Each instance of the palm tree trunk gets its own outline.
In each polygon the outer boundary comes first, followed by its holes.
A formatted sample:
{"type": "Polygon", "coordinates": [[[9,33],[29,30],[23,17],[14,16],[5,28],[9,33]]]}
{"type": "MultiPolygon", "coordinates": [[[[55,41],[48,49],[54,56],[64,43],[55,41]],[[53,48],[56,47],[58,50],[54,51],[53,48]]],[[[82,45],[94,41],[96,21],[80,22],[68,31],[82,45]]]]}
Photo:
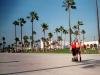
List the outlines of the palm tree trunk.
{"type": "Polygon", "coordinates": [[[64,46],[65,48],[66,39],[66,35],[65,33],[64,42],[64,46]]]}
{"type": "Polygon", "coordinates": [[[16,24],[15,26],[15,37],[16,49],[15,51],[17,51],[17,46],[16,35],[17,37],[16,32],[16,24]]]}
{"type": "Polygon", "coordinates": [[[45,51],[45,29],[44,31],[44,38],[43,43],[44,53],[45,51]]]}
{"type": "Polygon", "coordinates": [[[58,32],[56,32],[57,37],[55,38],[58,38],[58,32]]]}
{"type": "Polygon", "coordinates": [[[16,43],[16,50],[13,52],[17,52],[17,40],[16,43]]]}
{"type": "Polygon", "coordinates": [[[69,10],[69,41],[71,46],[72,37],[71,39],[71,29],[70,18],[70,7],[69,10]]]}
{"type": "Polygon", "coordinates": [[[15,26],[15,40],[16,38],[16,24],[15,26]]]}
{"type": "Polygon", "coordinates": [[[33,50],[33,21],[32,23],[32,44],[31,42],[32,52],[33,50]]]}
{"type": "Polygon", "coordinates": [[[97,17],[97,24],[98,36],[98,50],[100,50],[100,46],[99,48],[100,44],[100,35],[99,22],[99,17],[98,4],[98,0],[96,0],[96,9],[97,15],[96,13],[97,17]]]}
{"type": "Polygon", "coordinates": [[[23,52],[23,47],[22,36],[22,25],[21,28],[21,48],[23,52]]]}
{"type": "Polygon", "coordinates": [[[50,51],[51,49],[51,37],[50,39],[49,42],[50,40],[49,46],[50,44],[50,51]]]}
{"type": "MultiPolygon", "coordinates": [[[[62,42],[63,38],[61,41],[61,50],[62,48],[62,42]]],[[[61,39],[62,37],[62,31],[61,33],[61,39]]]]}
{"type": "MultiPolygon", "coordinates": [[[[57,33],[57,37],[55,38],[58,38],[58,31],[57,33]]],[[[56,48],[57,49],[58,49],[57,45],[56,48]]],[[[57,42],[59,41],[57,40],[56,40],[57,42]]]]}
{"type": "Polygon", "coordinates": [[[80,30],[80,25],[78,25],[78,31],[79,37],[79,41],[81,41],[80,38],[80,33],[81,35],[80,30]]]}
{"type": "Polygon", "coordinates": [[[5,45],[3,40],[3,42],[3,53],[4,51],[5,45]]]}
{"type": "Polygon", "coordinates": [[[81,49],[83,53],[86,52],[84,45],[84,33],[83,36],[83,49],[81,49]]]}
{"type": "Polygon", "coordinates": [[[84,44],[84,33],[83,35],[83,46],[84,44]]]}

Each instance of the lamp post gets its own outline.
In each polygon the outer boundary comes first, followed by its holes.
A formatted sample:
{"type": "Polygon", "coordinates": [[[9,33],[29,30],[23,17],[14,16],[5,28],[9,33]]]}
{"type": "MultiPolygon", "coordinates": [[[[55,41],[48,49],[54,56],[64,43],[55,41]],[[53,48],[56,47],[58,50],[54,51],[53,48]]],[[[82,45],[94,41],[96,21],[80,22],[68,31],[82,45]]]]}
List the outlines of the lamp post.
{"type": "Polygon", "coordinates": [[[99,26],[100,28],[99,23],[99,15],[98,4],[98,0],[96,0],[96,12],[97,20],[97,24],[98,36],[98,52],[100,49],[100,29],[99,26]]]}

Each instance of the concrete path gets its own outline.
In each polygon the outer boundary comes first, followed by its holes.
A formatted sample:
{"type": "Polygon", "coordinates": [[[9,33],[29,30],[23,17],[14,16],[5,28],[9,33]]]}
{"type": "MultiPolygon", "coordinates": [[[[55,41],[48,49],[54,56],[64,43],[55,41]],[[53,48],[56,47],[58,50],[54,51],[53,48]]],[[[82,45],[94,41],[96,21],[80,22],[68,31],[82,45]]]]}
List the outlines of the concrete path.
{"type": "Polygon", "coordinates": [[[71,61],[72,55],[70,54],[40,54],[36,53],[38,54],[26,53],[28,54],[24,53],[20,54],[21,53],[15,54],[17,53],[1,53],[0,56],[0,75],[100,75],[100,55],[98,54],[86,54],[82,55],[82,62],[73,62],[71,61]]]}

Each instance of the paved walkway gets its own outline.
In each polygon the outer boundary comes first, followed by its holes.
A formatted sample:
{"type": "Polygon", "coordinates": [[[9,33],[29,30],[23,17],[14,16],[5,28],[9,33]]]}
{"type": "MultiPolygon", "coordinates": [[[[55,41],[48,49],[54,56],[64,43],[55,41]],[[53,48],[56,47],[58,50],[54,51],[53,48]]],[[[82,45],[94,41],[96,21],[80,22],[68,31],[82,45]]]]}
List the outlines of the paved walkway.
{"type": "Polygon", "coordinates": [[[82,62],[73,62],[71,61],[72,55],[70,54],[38,54],[38,53],[36,54],[32,53],[34,54],[29,53],[25,54],[25,53],[22,54],[18,53],[20,54],[12,53],[14,54],[10,53],[9,54],[7,53],[1,53],[0,56],[0,75],[100,75],[100,56],[99,54],[95,55],[97,54],[87,54],[82,55],[82,62]]]}

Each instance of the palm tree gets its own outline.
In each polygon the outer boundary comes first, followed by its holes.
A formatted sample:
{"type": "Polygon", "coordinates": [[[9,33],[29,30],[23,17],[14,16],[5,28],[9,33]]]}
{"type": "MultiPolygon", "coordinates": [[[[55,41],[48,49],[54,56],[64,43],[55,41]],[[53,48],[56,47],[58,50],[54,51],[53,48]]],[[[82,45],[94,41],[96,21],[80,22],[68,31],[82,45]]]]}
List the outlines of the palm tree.
{"type": "Polygon", "coordinates": [[[29,38],[26,34],[24,37],[23,35],[24,45],[26,47],[27,47],[29,43],[28,40],[29,38]]]}
{"type": "MultiPolygon", "coordinates": [[[[33,31],[33,35],[36,35],[36,31],[33,31]]],[[[34,43],[34,41],[35,40],[33,36],[33,43],[34,43]]],[[[33,44],[34,45],[34,44],[33,44]]],[[[35,47],[35,46],[34,46],[35,47]]]]}
{"type": "Polygon", "coordinates": [[[58,38],[58,33],[60,32],[59,28],[56,28],[55,30],[56,36],[57,34],[56,39],[58,38]]]}
{"type": "MultiPolygon", "coordinates": [[[[42,23],[44,24],[41,24],[42,30],[44,34],[44,39],[45,39],[45,31],[48,30],[48,25],[46,23],[42,23]]],[[[43,45],[44,45],[43,47],[45,52],[45,42],[46,41],[43,41],[43,45]]]]}
{"type": "Polygon", "coordinates": [[[20,18],[19,17],[18,22],[21,28],[21,48],[23,51],[23,46],[22,39],[23,35],[22,34],[22,29],[23,25],[27,22],[23,19],[25,18],[20,18]]]}
{"type": "Polygon", "coordinates": [[[17,50],[17,42],[20,41],[18,37],[15,38],[16,44],[16,52],[17,50]]]}
{"type": "Polygon", "coordinates": [[[48,34],[48,37],[50,41],[50,50],[51,48],[51,39],[53,36],[53,35],[50,31],[48,34]]]}
{"type": "Polygon", "coordinates": [[[20,41],[18,37],[15,38],[15,39],[17,42],[20,41]]]}
{"type": "Polygon", "coordinates": [[[59,37],[58,35],[57,40],[60,46],[60,41],[62,41],[62,37],[60,35],[59,37]]]}
{"type": "Polygon", "coordinates": [[[19,24],[17,20],[16,19],[13,23],[13,24],[15,27],[15,39],[17,37],[16,32],[16,26],[20,25],[19,24]]]}
{"type": "Polygon", "coordinates": [[[2,37],[3,43],[3,51],[4,53],[5,43],[6,45],[5,38],[6,37],[2,37]]]}
{"type": "MultiPolygon", "coordinates": [[[[57,46],[57,45],[59,41],[58,41],[58,33],[60,33],[60,29],[59,28],[55,28],[55,31],[57,36],[56,36],[56,41],[54,41],[54,44],[57,46]],[[55,43],[56,42],[56,43],[55,43]]],[[[57,47],[56,47],[57,48],[57,47]]]]}
{"type": "Polygon", "coordinates": [[[40,39],[39,41],[39,39],[35,41],[37,47],[38,46],[39,46],[40,39]]]}
{"type": "Polygon", "coordinates": [[[68,35],[69,33],[74,34],[74,31],[71,29],[73,28],[69,29],[68,30],[68,35]]]}
{"type": "Polygon", "coordinates": [[[74,31],[75,30],[74,34],[76,35],[76,39],[79,34],[80,36],[80,26],[84,24],[83,23],[82,21],[78,21],[76,26],[75,24],[73,27],[74,31]]]}
{"type": "Polygon", "coordinates": [[[77,30],[77,26],[75,25],[74,24],[73,29],[77,30]]]}
{"type": "Polygon", "coordinates": [[[99,48],[100,45],[100,32],[99,19],[99,12],[98,8],[99,10],[98,5],[98,0],[96,0],[96,10],[97,20],[97,24],[98,36],[98,53],[100,49],[100,46],[99,48]]]}
{"type": "Polygon", "coordinates": [[[86,32],[84,31],[86,30],[82,30],[81,32],[83,35],[83,46],[84,44],[84,38],[85,40],[84,36],[86,32]]]}
{"type": "Polygon", "coordinates": [[[58,39],[58,33],[60,32],[59,28],[56,28],[55,31],[58,39]]]}
{"type": "Polygon", "coordinates": [[[46,40],[43,36],[41,39],[43,43],[43,53],[45,50],[45,44],[46,40]]]}
{"type": "Polygon", "coordinates": [[[83,23],[82,21],[78,21],[77,23],[77,27],[79,34],[80,32],[80,26],[84,24],[83,23]]]}
{"type": "MultiPolygon", "coordinates": [[[[19,25],[18,21],[16,19],[13,23],[13,24],[15,27],[15,38],[16,40],[17,35],[16,34],[16,26],[19,25]]],[[[15,39],[16,44],[16,51],[17,49],[17,42],[15,39]]]]}
{"type": "Polygon", "coordinates": [[[34,11],[32,11],[31,13],[30,11],[30,15],[26,17],[29,19],[30,19],[30,21],[32,24],[32,39],[31,46],[33,51],[33,46],[34,42],[33,44],[34,38],[33,40],[34,36],[33,31],[34,31],[33,26],[34,28],[33,24],[34,20],[38,20],[39,17],[38,16],[36,12],[34,11]]]}
{"type": "MultiPolygon", "coordinates": [[[[33,31],[33,35],[36,35],[36,31],[33,31]]],[[[32,36],[30,36],[30,40],[32,40],[32,36]]],[[[34,43],[34,38],[33,41],[34,43]]]]}
{"type": "Polygon", "coordinates": [[[69,32],[70,44],[71,45],[72,38],[71,35],[71,29],[70,16],[70,11],[72,7],[72,9],[76,9],[76,8],[74,0],[64,0],[63,3],[64,4],[63,7],[65,7],[66,12],[68,9],[69,17],[69,32]]]}
{"type": "Polygon", "coordinates": [[[76,36],[76,39],[79,34],[77,25],[75,25],[73,26],[74,32],[73,34],[76,36]]]}
{"type": "Polygon", "coordinates": [[[64,41],[64,45],[65,47],[66,38],[66,34],[68,34],[68,32],[65,28],[63,31],[64,35],[65,33],[64,41]]]}
{"type": "Polygon", "coordinates": [[[36,51],[36,52],[40,51],[40,40],[39,39],[35,41],[36,51]]]}
{"type": "MultiPolygon", "coordinates": [[[[34,44],[35,39],[34,38],[36,37],[33,37],[33,48],[35,48],[35,42],[34,44]]],[[[36,31],[33,31],[33,35],[36,35],[36,31]]],[[[31,39],[32,41],[32,37],[31,35],[31,39]]],[[[32,42],[31,41],[31,43],[32,43],[32,42]]]]}
{"type": "Polygon", "coordinates": [[[63,41],[62,34],[64,29],[63,25],[62,27],[61,25],[59,29],[61,33],[61,39],[62,37],[61,44],[61,49],[62,47],[62,39],[63,41]]]}
{"type": "Polygon", "coordinates": [[[0,49],[2,45],[2,44],[1,42],[0,45],[0,49]]]}
{"type": "Polygon", "coordinates": [[[1,49],[2,43],[0,43],[0,51],[1,53],[1,49]]]}
{"type": "Polygon", "coordinates": [[[33,31],[33,34],[36,35],[36,31],[33,31]]]}
{"type": "Polygon", "coordinates": [[[78,30],[77,30],[75,31],[74,32],[75,37],[76,35],[76,39],[79,39],[77,37],[79,34],[78,30]]]}
{"type": "Polygon", "coordinates": [[[7,47],[8,54],[10,52],[11,46],[9,44],[7,47]]]}

